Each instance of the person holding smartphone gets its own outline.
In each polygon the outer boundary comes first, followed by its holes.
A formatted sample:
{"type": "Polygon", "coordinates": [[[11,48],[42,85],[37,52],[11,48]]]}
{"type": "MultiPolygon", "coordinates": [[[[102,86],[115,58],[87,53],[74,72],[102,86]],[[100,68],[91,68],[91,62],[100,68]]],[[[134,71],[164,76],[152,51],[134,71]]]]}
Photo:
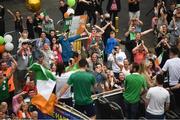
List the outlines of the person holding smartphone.
{"type": "Polygon", "coordinates": [[[142,62],[145,60],[146,56],[147,52],[148,54],[148,49],[147,48],[144,44],[144,41],[139,41],[138,45],[132,50],[132,52],[134,56],[134,62],[138,64],[144,63],[142,62]]]}
{"type": "Polygon", "coordinates": [[[126,56],[125,52],[122,51],[118,45],[117,44],[114,48],[113,52],[109,55],[108,60],[110,62],[112,62],[112,68],[115,78],[118,79],[119,78],[119,74],[123,67],[123,62],[126,58],[126,56]]]}

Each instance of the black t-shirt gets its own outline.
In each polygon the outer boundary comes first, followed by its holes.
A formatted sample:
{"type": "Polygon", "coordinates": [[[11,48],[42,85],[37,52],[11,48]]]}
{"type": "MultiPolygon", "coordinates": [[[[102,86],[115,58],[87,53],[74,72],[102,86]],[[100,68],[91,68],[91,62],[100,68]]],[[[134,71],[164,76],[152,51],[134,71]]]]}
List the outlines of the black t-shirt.
{"type": "Polygon", "coordinates": [[[64,17],[64,13],[67,12],[68,8],[68,5],[66,3],[63,7],[59,7],[59,9],[63,15],[64,17]]]}
{"type": "Polygon", "coordinates": [[[132,53],[132,50],[136,47],[138,43],[137,44],[136,40],[130,40],[129,37],[125,37],[127,38],[125,40],[120,42],[121,44],[125,45],[126,49],[131,53],[132,53]]]}
{"type": "Polygon", "coordinates": [[[176,4],[180,4],[180,0],[176,0],[176,4]]]}
{"type": "Polygon", "coordinates": [[[128,3],[129,11],[132,12],[136,12],[140,10],[139,6],[139,2],[136,2],[132,3],[128,3]]]}
{"type": "Polygon", "coordinates": [[[88,5],[86,3],[77,1],[77,3],[75,11],[75,15],[83,15],[84,14],[84,10],[85,12],[88,8],[88,5]]]}
{"type": "Polygon", "coordinates": [[[35,32],[36,32],[40,33],[42,29],[38,27],[38,25],[42,25],[42,21],[43,20],[34,18],[33,23],[33,24],[35,27],[35,32]]]}

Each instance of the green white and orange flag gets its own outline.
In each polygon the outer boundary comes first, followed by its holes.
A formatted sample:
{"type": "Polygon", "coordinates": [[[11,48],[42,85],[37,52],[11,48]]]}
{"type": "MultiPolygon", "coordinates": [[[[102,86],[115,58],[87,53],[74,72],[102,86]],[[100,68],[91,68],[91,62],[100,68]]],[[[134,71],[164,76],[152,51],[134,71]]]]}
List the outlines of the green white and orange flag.
{"type": "Polygon", "coordinates": [[[37,90],[38,94],[33,98],[32,99],[32,104],[36,105],[39,109],[43,111],[43,113],[50,114],[50,112],[53,112],[48,110],[46,112],[46,109],[44,109],[50,107],[52,109],[54,101],[55,102],[56,97],[54,97],[54,95],[52,93],[56,83],[56,78],[52,73],[52,72],[41,65],[37,63],[33,63],[29,68],[29,70],[33,71],[34,73],[35,71],[35,75],[37,90]],[[50,101],[53,102],[53,103],[49,103],[50,101]],[[47,106],[47,105],[51,105],[52,106],[47,106]]]}
{"type": "Polygon", "coordinates": [[[163,51],[158,57],[155,62],[157,64],[155,65],[160,65],[161,64],[164,53],[163,51]]]}

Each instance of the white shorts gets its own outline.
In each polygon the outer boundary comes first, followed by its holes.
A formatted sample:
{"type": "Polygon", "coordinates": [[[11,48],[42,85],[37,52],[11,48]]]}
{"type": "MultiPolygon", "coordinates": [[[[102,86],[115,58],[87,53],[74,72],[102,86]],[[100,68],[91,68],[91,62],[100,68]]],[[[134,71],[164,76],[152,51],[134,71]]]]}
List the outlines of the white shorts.
{"type": "Polygon", "coordinates": [[[139,20],[140,16],[140,11],[136,11],[138,12],[129,12],[129,16],[130,20],[133,18],[138,18],[139,20]]]}

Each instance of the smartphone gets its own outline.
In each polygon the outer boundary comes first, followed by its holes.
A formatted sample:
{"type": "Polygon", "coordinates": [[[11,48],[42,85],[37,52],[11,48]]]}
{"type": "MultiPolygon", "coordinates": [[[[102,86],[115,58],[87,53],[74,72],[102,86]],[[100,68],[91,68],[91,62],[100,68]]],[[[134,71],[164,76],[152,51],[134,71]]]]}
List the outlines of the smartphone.
{"type": "Polygon", "coordinates": [[[142,40],[140,40],[139,42],[138,40],[138,45],[142,44],[142,40]]]}

